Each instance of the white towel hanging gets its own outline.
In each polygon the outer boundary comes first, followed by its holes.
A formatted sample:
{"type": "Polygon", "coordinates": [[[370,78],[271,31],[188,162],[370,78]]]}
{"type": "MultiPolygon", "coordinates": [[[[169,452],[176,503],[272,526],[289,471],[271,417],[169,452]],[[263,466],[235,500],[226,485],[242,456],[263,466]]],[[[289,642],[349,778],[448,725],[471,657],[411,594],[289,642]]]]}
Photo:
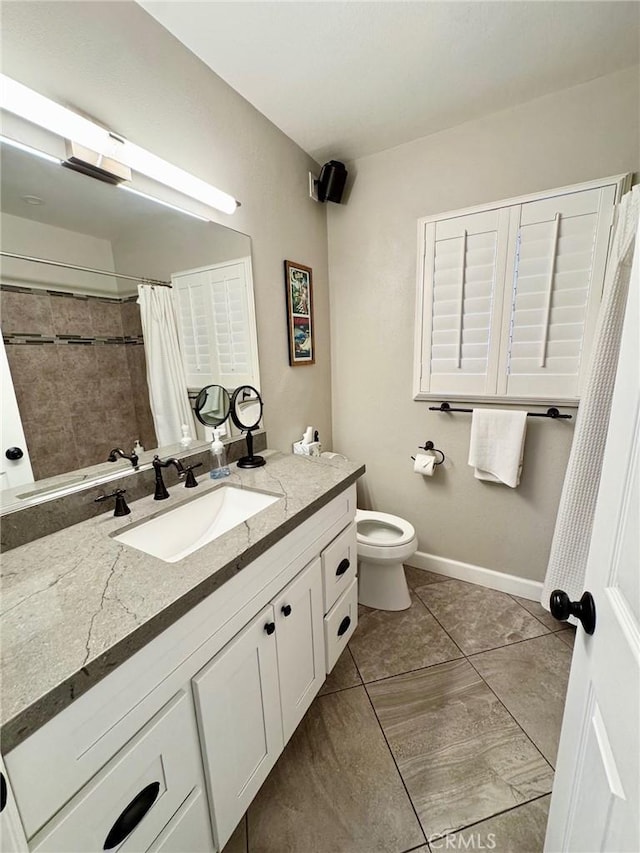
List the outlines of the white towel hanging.
{"type": "Polygon", "coordinates": [[[469,457],[468,464],[475,468],[475,478],[505,484],[514,489],[519,483],[522,467],[527,416],[526,411],[512,411],[496,409],[473,409],[469,457]]]}

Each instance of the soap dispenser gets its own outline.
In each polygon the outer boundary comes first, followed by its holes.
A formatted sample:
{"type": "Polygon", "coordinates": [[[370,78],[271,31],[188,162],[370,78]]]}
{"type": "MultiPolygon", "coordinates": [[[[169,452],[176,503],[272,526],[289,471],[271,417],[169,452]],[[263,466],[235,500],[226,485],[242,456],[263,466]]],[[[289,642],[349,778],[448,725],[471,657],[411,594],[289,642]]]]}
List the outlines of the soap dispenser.
{"type": "Polygon", "coordinates": [[[212,465],[209,476],[213,479],[219,479],[230,475],[230,470],[227,465],[225,448],[223,443],[220,438],[221,431],[218,427],[213,429],[214,439],[211,445],[212,465]]]}

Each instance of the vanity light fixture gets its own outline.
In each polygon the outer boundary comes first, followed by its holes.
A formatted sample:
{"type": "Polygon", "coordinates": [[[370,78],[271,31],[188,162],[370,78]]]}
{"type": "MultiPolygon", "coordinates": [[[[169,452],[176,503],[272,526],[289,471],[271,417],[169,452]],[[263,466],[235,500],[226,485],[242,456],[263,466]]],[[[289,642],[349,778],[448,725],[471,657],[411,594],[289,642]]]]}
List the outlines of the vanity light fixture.
{"type": "Polygon", "coordinates": [[[193,212],[145,193],[123,184],[118,184],[118,188],[126,191],[132,194],[151,201],[155,203],[204,222],[209,222],[210,220],[193,212]]]}
{"type": "Polygon", "coordinates": [[[113,159],[154,180],[227,214],[233,214],[239,205],[236,199],[204,181],[127,140],[113,134],[88,119],[57,103],[5,75],[0,73],[0,107],[55,134],[89,149],[105,157],[113,159]]]}

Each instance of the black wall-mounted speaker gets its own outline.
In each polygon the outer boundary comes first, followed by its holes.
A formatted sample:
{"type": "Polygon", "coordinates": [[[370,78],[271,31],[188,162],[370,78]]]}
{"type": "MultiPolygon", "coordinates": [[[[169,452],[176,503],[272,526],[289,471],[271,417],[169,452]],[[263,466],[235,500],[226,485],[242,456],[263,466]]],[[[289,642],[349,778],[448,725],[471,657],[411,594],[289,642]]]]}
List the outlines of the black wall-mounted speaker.
{"type": "Polygon", "coordinates": [[[318,200],[321,202],[330,201],[336,203],[340,203],[341,201],[348,172],[342,162],[333,160],[324,164],[321,170],[317,185],[318,200]]]}

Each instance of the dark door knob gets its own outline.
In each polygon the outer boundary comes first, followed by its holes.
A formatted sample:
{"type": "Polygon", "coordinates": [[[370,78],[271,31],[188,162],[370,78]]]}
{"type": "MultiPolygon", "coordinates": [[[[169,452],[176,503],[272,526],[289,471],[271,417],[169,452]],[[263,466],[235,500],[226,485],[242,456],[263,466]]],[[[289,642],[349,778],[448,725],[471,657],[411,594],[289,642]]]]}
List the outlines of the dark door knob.
{"type": "Polygon", "coordinates": [[[268,635],[270,635],[274,633],[276,629],[275,623],[273,622],[269,622],[265,624],[264,629],[268,635]]]}
{"type": "Polygon", "coordinates": [[[284,616],[287,617],[291,614],[292,610],[292,609],[291,605],[287,604],[283,606],[282,605],[281,611],[284,616]]]}
{"type": "Polygon", "coordinates": [[[24,455],[23,450],[18,447],[11,447],[6,450],[5,455],[7,459],[14,461],[21,459],[24,455]]]}
{"type": "Polygon", "coordinates": [[[569,616],[575,616],[581,623],[586,633],[590,635],[594,633],[596,622],[596,612],[594,599],[588,591],[584,592],[580,600],[572,602],[566,592],[559,590],[555,590],[551,593],[550,600],[550,611],[554,618],[560,621],[566,621],[569,616]]]}

